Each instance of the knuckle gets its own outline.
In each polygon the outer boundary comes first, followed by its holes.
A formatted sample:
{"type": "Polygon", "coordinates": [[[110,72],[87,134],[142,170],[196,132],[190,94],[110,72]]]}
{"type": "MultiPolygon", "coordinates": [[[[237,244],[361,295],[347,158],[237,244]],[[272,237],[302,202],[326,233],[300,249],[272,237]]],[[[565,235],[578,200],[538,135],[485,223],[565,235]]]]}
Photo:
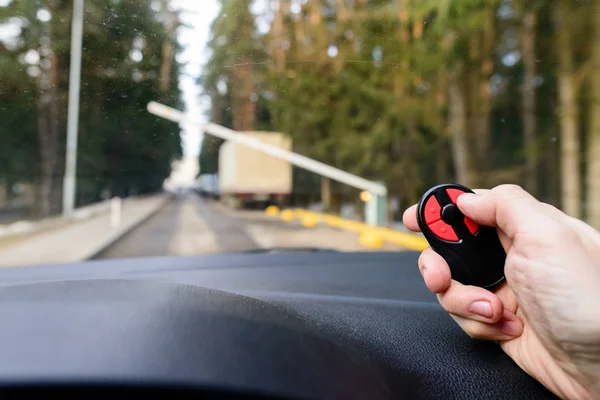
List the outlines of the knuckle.
{"type": "Polygon", "coordinates": [[[555,244],[566,243],[571,243],[575,242],[578,238],[577,232],[565,223],[555,222],[552,227],[552,231],[553,237],[555,244]]]}
{"type": "Polygon", "coordinates": [[[465,315],[464,307],[462,307],[462,301],[451,293],[447,293],[439,298],[440,303],[445,311],[452,314],[457,315],[465,315]]]}
{"type": "Polygon", "coordinates": [[[487,340],[491,339],[488,327],[483,323],[469,320],[462,323],[461,327],[466,334],[470,337],[474,339],[483,339],[487,340]]]}
{"type": "Polygon", "coordinates": [[[549,219],[553,220],[554,223],[560,225],[561,229],[565,229],[565,227],[569,226],[569,222],[568,218],[572,218],[566,214],[559,208],[551,204],[541,202],[541,203],[546,211],[546,215],[547,215],[549,219]]]}
{"type": "Polygon", "coordinates": [[[520,185],[514,184],[502,184],[490,189],[494,192],[500,194],[511,194],[524,193],[525,191],[520,185]]]}
{"type": "Polygon", "coordinates": [[[497,214],[503,215],[504,214],[509,214],[514,206],[513,202],[517,200],[521,200],[525,199],[528,195],[526,191],[520,186],[515,184],[502,184],[491,189],[491,192],[495,201],[497,208],[497,214]]]}
{"type": "Polygon", "coordinates": [[[442,298],[438,298],[440,304],[445,311],[451,314],[455,314],[451,311],[453,311],[450,305],[449,306],[449,302],[442,298]]]}
{"type": "Polygon", "coordinates": [[[499,205],[508,205],[510,201],[528,198],[530,195],[520,186],[516,184],[502,184],[491,189],[491,193],[493,193],[495,197],[500,198],[503,200],[499,205]]]}
{"type": "Polygon", "coordinates": [[[558,213],[563,214],[563,212],[555,206],[551,204],[547,203],[542,203],[545,208],[546,206],[546,209],[554,213],[558,213]]]}

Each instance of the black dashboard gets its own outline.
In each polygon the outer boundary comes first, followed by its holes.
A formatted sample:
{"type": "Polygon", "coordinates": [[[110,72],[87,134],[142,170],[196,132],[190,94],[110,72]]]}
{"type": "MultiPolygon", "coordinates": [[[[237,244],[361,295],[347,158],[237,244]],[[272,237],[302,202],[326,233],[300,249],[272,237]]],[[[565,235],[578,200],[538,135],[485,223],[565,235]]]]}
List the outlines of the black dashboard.
{"type": "Polygon", "coordinates": [[[472,340],[462,332],[438,304],[434,295],[427,290],[416,266],[417,252],[381,253],[306,252],[270,254],[229,254],[194,257],[171,257],[94,261],[76,264],[0,269],[0,393],[5,396],[41,393],[113,395],[118,393],[180,395],[231,398],[258,397],[300,399],[549,399],[555,397],[516,366],[496,344],[472,340]]]}

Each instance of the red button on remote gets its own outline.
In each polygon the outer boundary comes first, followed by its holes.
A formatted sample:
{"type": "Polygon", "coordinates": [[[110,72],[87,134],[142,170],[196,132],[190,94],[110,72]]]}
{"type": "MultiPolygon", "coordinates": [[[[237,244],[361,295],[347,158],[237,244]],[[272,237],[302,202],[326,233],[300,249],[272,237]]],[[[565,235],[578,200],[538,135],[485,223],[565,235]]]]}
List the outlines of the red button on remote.
{"type": "Polygon", "coordinates": [[[465,193],[465,192],[458,189],[450,188],[451,189],[446,189],[446,193],[447,193],[450,199],[453,204],[457,204],[457,200],[459,196],[465,193]]]}
{"type": "Polygon", "coordinates": [[[468,218],[461,212],[456,203],[459,197],[465,193],[474,193],[470,188],[457,184],[442,184],[431,188],[422,195],[417,207],[417,222],[421,231],[433,250],[445,259],[450,269],[452,279],[466,285],[472,285],[492,290],[504,281],[504,266],[506,258],[506,253],[499,239],[497,230],[493,227],[478,224],[468,218]]]}
{"type": "MultiPolygon", "coordinates": [[[[450,189],[446,189],[446,194],[447,193],[452,203],[457,204],[457,200],[459,196],[465,193],[465,192],[458,189],[452,188],[448,188],[450,189]]],[[[466,217],[465,216],[464,221],[466,226],[471,234],[475,234],[478,230],[480,226],[468,218],[466,217]]]]}
{"type": "Polygon", "coordinates": [[[470,232],[471,234],[475,234],[478,230],[479,229],[479,225],[470,219],[466,217],[464,219],[465,224],[470,232]]]}
{"type": "Polygon", "coordinates": [[[437,200],[434,196],[431,196],[427,202],[425,206],[424,213],[425,222],[429,225],[441,219],[441,207],[437,200]]]}
{"type": "Polygon", "coordinates": [[[432,233],[442,239],[453,242],[458,242],[458,238],[455,232],[451,226],[440,220],[440,221],[430,224],[428,226],[432,233]]]}

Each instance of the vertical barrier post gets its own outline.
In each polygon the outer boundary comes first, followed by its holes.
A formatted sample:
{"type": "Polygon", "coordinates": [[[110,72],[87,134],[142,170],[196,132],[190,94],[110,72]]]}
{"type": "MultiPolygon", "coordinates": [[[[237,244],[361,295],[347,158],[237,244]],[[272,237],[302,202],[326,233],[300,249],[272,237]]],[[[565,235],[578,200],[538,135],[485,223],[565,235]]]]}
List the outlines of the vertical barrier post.
{"type": "MultiPolygon", "coordinates": [[[[376,210],[377,220],[377,226],[387,226],[387,195],[376,195],[376,204],[377,212],[376,210]]],[[[375,181],[378,183],[385,187],[385,183],[382,181],[375,181]]]]}
{"type": "MultiPolygon", "coordinates": [[[[368,225],[377,226],[387,226],[387,212],[386,208],[387,204],[387,196],[377,195],[367,192],[361,192],[361,198],[365,203],[365,221],[368,225]]],[[[382,185],[385,184],[382,182],[376,182],[382,185]]]]}
{"type": "Polygon", "coordinates": [[[111,227],[113,228],[117,228],[120,226],[121,222],[122,201],[119,197],[115,197],[111,199],[110,206],[110,217],[111,227]]]}

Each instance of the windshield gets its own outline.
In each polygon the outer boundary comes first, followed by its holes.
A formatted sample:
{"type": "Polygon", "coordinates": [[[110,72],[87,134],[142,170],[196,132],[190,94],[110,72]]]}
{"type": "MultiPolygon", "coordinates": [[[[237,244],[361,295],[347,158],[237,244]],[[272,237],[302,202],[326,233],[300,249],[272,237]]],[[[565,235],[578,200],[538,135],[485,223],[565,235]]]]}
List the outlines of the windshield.
{"type": "Polygon", "coordinates": [[[0,264],[7,266],[65,263],[91,259],[277,250],[399,251],[423,249],[427,245],[421,235],[407,232],[401,222],[402,213],[435,184],[454,182],[473,188],[488,188],[505,183],[518,183],[540,199],[600,228],[600,54],[600,14],[597,1],[542,0],[537,2],[497,0],[0,0],[0,264]]]}

